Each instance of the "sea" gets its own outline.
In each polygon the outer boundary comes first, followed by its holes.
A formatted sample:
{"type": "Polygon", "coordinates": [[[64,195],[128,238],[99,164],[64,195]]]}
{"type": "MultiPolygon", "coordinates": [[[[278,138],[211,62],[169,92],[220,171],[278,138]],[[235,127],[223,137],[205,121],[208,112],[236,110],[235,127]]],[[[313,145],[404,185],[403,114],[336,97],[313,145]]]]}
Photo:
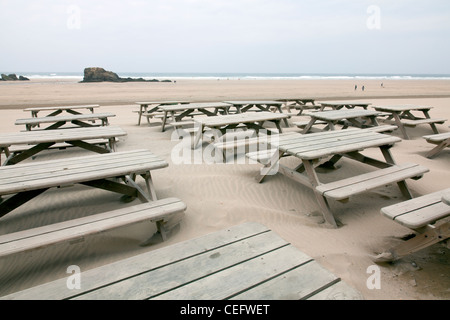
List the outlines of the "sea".
{"type": "MultiPolygon", "coordinates": [[[[184,79],[195,80],[285,80],[311,80],[333,79],[362,80],[362,79],[385,80],[450,80],[450,74],[332,74],[298,73],[166,73],[144,72],[116,72],[120,77],[125,78],[129,77],[134,78],[142,78],[146,80],[180,80],[184,79]]],[[[64,79],[83,80],[83,72],[0,72],[6,74],[14,73],[18,76],[21,75],[31,79],[64,79]]]]}

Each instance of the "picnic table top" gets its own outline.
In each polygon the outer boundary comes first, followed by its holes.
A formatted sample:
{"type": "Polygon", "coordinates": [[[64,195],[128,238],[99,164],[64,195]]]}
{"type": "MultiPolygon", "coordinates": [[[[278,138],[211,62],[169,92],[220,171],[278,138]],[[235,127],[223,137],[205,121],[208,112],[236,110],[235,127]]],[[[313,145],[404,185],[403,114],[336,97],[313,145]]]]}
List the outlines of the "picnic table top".
{"type": "Polygon", "coordinates": [[[156,104],[160,105],[171,104],[186,104],[190,102],[188,101],[174,101],[168,100],[170,101],[149,101],[135,102],[136,104],[143,105],[151,105],[156,104]]]}
{"type": "Polygon", "coordinates": [[[281,101],[273,100],[246,100],[242,101],[225,101],[223,102],[228,103],[234,105],[249,105],[253,104],[258,105],[281,105],[282,103],[281,101]]]}
{"type": "Polygon", "coordinates": [[[248,222],[185,241],[137,255],[96,268],[84,271],[82,275],[82,287],[76,291],[68,289],[66,277],[2,297],[2,299],[37,299],[50,300],[63,299],[140,300],[144,299],[159,300],[288,300],[311,299],[320,300],[363,299],[361,293],[348,285],[312,258],[293,246],[267,227],[258,223],[248,222]]]}
{"type": "Polygon", "coordinates": [[[171,105],[164,105],[160,106],[160,109],[164,111],[169,111],[188,110],[192,109],[221,108],[226,108],[230,106],[230,104],[221,102],[206,102],[202,103],[191,103],[187,104],[171,105]]]}
{"type": "Polygon", "coordinates": [[[292,97],[290,98],[283,98],[275,99],[275,101],[298,101],[296,100],[301,101],[313,101],[317,100],[315,98],[301,97],[292,97]]]}
{"type": "Polygon", "coordinates": [[[58,186],[71,185],[76,183],[123,176],[133,173],[140,174],[155,169],[167,167],[168,163],[147,150],[130,150],[132,151],[117,152],[44,161],[25,163],[20,163],[13,166],[8,166],[0,167],[0,195],[3,195],[58,186]]]}
{"type": "Polygon", "coordinates": [[[89,114],[79,114],[73,115],[53,116],[37,118],[31,118],[17,119],[15,123],[16,125],[25,124],[31,124],[48,123],[65,121],[84,120],[93,120],[111,117],[115,117],[116,115],[112,113],[93,113],[89,114]]]}
{"type": "Polygon", "coordinates": [[[366,110],[361,110],[349,109],[351,110],[343,109],[339,109],[341,110],[326,111],[312,112],[308,115],[311,117],[322,120],[327,120],[332,121],[350,118],[377,116],[379,113],[378,111],[366,110]]]}
{"type": "Polygon", "coordinates": [[[55,110],[62,110],[81,109],[87,109],[100,107],[100,105],[96,104],[91,104],[87,105],[82,105],[64,106],[60,106],[40,107],[34,107],[26,108],[22,111],[36,111],[55,110]]]}
{"type": "Polygon", "coordinates": [[[353,106],[366,106],[371,105],[371,103],[354,101],[320,101],[322,102],[318,102],[323,105],[338,106],[342,106],[346,105],[353,106]]]}
{"type": "Polygon", "coordinates": [[[429,106],[405,105],[391,105],[389,106],[374,106],[372,107],[376,109],[374,110],[384,111],[397,112],[413,110],[428,110],[433,108],[429,106]]]}
{"type": "Polygon", "coordinates": [[[278,147],[280,151],[297,157],[301,159],[310,160],[317,159],[337,154],[341,154],[373,147],[377,147],[385,145],[390,145],[403,140],[400,138],[366,130],[356,129],[347,129],[336,131],[328,131],[303,135],[299,133],[289,133],[279,135],[279,141],[274,141],[270,142],[272,147],[278,147]]]}
{"type": "Polygon", "coordinates": [[[267,121],[274,120],[279,120],[288,118],[287,114],[276,113],[270,112],[253,112],[249,113],[245,113],[226,115],[218,115],[218,116],[195,119],[193,120],[205,126],[214,127],[232,124],[246,123],[251,122],[267,121]]]}
{"type": "Polygon", "coordinates": [[[103,126],[101,127],[73,128],[62,130],[47,130],[27,131],[0,133],[0,147],[3,147],[18,144],[36,144],[48,142],[60,142],[78,140],[109,138],[128,135],[122,128],[114,126],[103,126]]]}

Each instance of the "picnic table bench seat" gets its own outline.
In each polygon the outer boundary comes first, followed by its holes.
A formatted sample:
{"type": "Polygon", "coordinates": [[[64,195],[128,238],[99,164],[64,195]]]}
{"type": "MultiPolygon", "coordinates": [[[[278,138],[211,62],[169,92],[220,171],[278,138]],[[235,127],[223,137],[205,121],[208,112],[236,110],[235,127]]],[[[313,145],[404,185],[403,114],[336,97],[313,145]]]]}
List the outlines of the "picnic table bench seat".
{"type": "Polygon", "coordinates": [[[186,205],[180,200],[176,198],[167,198],[106,212],[35,228],[2,235],[0,237],[0,258],[2,258],[19,253],[24,253],[63,243],[71,244],[83,241],[85,237],[97,234],[125,226],[146,221],[156,222],[158,232],[162,239],[166,241],[167,233],[165,223],[176,214],[184,212],[186,205]]]}
{"type": "Polygon", "coordinates": [[[429,169],[416,164],[403,164],[401,165],[396,165],[383,169],[379,169],[375,171],[328,183],[317,186],[316,190],[325,197],[344,202],[348,200],[350,196],[393,183],[403,181],[408,178],[417,179],[421,178],[429,169]]]}
{"type": "MultiPolygon", "coordinates": [[[[92,269],[83,271],[81,288],[77,291],[68,289],[65,277],[1,297],[2,300],[26,300],[30,299],[51,300],[183,300],[283,300],[316,299],[327,300],[363,299],[361,293],[351,287],[312,258],[283,239],[273,231],[259,223],[249,222],[234,226],[121,260],[92,269]]],[[[179,314],[178,308],[173,314],[179,314]]]]}
{"type": "Polygon", "coordinates": [[[401,120],[404,126],[413,127],[424,124],[442,124],[446,122],[448,120],[444,118],[427,118],[425,119],[409,119],[401,120]]]}
{"type": "Polygon", "coordinates": [[[423,137],[428,143],[437,145],[437,146],[428,152],[425,156],[425,157],[430,158],[432,158],[442,151],[445,148],[450,146],[450,132],[445,132],[447,133],[436,134],[423,136],[423,137]]]}
{"type": "Polygon", "coordinates": [[[434,244],[439,242],[444,241],[450,237],[450,221],[447,219],[450,215],[450,205],[443,202],[443,196],[450,193],[450,188],[448,188],[399,203],[382,208],[380,212],[384,216],[418,233],[412,238],[374,257],[374,260],[378,262],[384,262],[396,260],[434,244]]]}

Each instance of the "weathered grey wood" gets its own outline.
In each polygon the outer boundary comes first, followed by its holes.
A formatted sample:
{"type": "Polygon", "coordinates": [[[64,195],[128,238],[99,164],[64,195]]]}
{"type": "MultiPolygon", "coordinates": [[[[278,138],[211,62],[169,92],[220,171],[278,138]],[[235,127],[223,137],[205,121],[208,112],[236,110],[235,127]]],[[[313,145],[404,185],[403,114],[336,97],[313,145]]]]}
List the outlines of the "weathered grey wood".
{"type": "Polygon", "coordinates": [[[0,134],[0,152],[5,149],[5,153],[13,153],[4,164],[14,164],[32,156],[43,150],[51,148],[63,148],[67,146],[77,146],[92,151],[100,153],[114,151],[115,147],[116,138],[123,136],[127,134],[124,130],[119,127],[110,126],[106,127],[76,128],[60,130],[25,131],[19,132],[13,132],[0,134]],[[106,148],[99,148],[96,144],[105,144],[106,148]]]}
{"type": "Polygon", "coordinates": [[[374,257],[373,260],[377,262],[387,262],[396,260],[442,241],[444,241],[450,237],[450,225],[449,221],[444,220],[450,216],[450,206],[442,201],[444,197],[450,193],[450,188],[448,188],[396,204],[382,208],[380,212],[384,216],[417,232],[419,234],[397,245],[374,257]]]}
{"type": "Polygon", "coordinates": [[[265,253],[263,257],[253,257],[243,263],[242,262],[235,265],[231,265],[226,269],[212,276],[206,275],[194,282],[187,283],[183,286],[157,296],[151,297],[149,299],[176,300],[186,299],[191,300],[207,300],[229,299],[236,295],[253,287],[273,277],[280,276],[294,268],[298,268],[313,259],[292,246],[285,246],[265,253]]]}
{"type": "Polygon", "coordinates": [[[449,206],[442,202],[442,196],[450,192],[450,188],[425,195],[406,201],[382,208],[381,214],[411,229],[418,229],[445,217],[450,215],[450,206],[449,206]]]}
{"type": "Polygon", "coordinates": [[[134,151],[100,154],[92,156],[68,158],[57,160],[18,164],[13,166],[0,167],[0,196],[16,194],[12,197],[5,199],[0,205],[0,218],[22,203],[17,200],[35,190],[44,190],[54,187],[70,186],[74,184],[84,184],[132,196],[137,196],[143,201],[157,200],[153,189],[149,190],[150,196],[146,195],[134,181],[127,176],[140,174],[145,179],[148,188],[152,188],[150,171],[168,166],[167,162],[157,157],[148,150],[134,150],[134,151]],[[126,185],[120,186],[118,182],[107,179],[123,179],[126,185]]]}
{"type": "Polygon", "coordinates": [[[292,136],[287,141],[280,141],[278,148],[284,152],[297,156],[304,159],[316,159],[357,150],[361,150],[374,147],[391,144],[401,141],[400,138],[374,132],[357,129],[349,129],[345,130],[321,133],[314,133],[306,135],[298,134],[296,137],[292,136]]]}
{"type": "MultiPolygon", "coordinates": [[[[319,265],[310,257],[288,243],[266,227],[256,223],[246,223],[197,238],[179,243],[83,272],[83,284],[80,290],[69,290],[64,278],[2,297],[2,299],[96,299],[110,300],[117,299],[181,299],[185,300],[198,299],[246,299],[246,295],[255,300],[264,299],[292,299],[307,298],[334,287],[343,296],[348,297],[363,298],[357,292],[342,285],[342,281],[319,265]]],[[[340,298],[333,294],[332,298],[340,298]]]]}
{"type": "Polygon", "coordinates": [[[435,123],[440,124],[446,123],[444,122],[448,120],[444,118],[430,118],[428,119],[409,120],[402,120],[402,123],[406,126],[414,127],[418,125],[425,124],[431,124],[435,123]]]}
{"type": "Polygon", "coordinates": [[[85,217],[45,226],[17,232],[0,236],[0,256],[2,258],[18,253],[23,253],[45,248],[56,244],[77,242],[76,240],[99,233],[118,228],[124,226],[148,220],[154,222],[162,220],[168,220],[174,215],[185,210],[186,206],[181,200],[174,198],[168,198],[151,202],[141,204],[108,212],[96,214],[85,217]]]}
{"type": "Polygon", "coordinates": [[[337,296],[340,301],[343,298],[359,300],[363,298],[361,294],[343,282],[337,277],[321,266],[315,261],[310,261],[300,267],[287,272],[264,283],[232,297],[231,300],[256,300],[260,299],[267,300],[302,300],[309,299],[313,297],[317,298],[319,293],[325,292],[322,296],[321,300],[330,300],[337,296]],[[328,291],[333,288],[332,292],[328,291]]]}
{"type": "Polygon", "coordinates": [[[319,102],[317,103],[321,106],[320,110],[324,110],[326,107],[330,107],[334,110],[340,110],[345,108],[350,109],[354,109],[357,107],[362,107],[363,109],[367,109],[367,107],[372,104],[370,103],[361,102],[353,101],[329,101],[325,102],[319,102]]]}
{"type": "Polygon", "coordinates": [[[44,123],[63,122],[61,121],[70,122],[76,120],[94,120],[103,119],[111,117],[115,117],[115,114],[111,113],[95,113],[93,114],[89,114],[69,115],[49,117],[31,118],[17,119],[15,123],[17,125],[35,125],[39,124],[44,123]]]}
{"type": "MultiPolygon", "coordinates": [[[[218,248],[224,247],[270,231],[266,226],[253,222],[249,222],[241,225],[231,227],[196,238],[174,244],[167,248],[161,248],[136,256],[114,262],[106,266],[89,270],[83,272],[83,285],[80,291],[68,290],[65,278],[60,279],[5,296],[0,298],[4,299],[35,299],[38,297],[45,300],[52,299],[66,299],[92,291],[98,288],[105,287],[131,277],[162,268],[202,254],[206,254],[211,253],[218,248]]],[[[109,299],[105,295],[102,299],[109,299]]],[[[279,244],[287,244],[285,241],[279,244]]]]}
{"type": "Polygon", "coordinates": [[[63,110],[85,109],[92,109],[100,107],[100,105],[96,104],[90,104],[88,105],[82,105],[64,106],[60,106],[40,107],[34,107],[26,108],[22,111],[30,111],[35,112],[44,111],[63,110]]]}
{"type": "Polygon", "coordinates": [[[437,146],[435,147],[426,154],[425,157],[430,158],[432,158],[441,152],[441,151],[450,146],[450,132],[445,133],[437,134],[436,134],[424,136],[423,137],[427,142],[432,144],[436,144],[437,146]]]}
{"type": "Polygon", "coordinates": [[[402,133],[405,139],[410,139],[406,131],[406,126],[411,126],[413,127],[420,124],[429,124],[432,130],[436,134],[440,133],[439,132],[436,126],[436,123],[442,123],[446,121],[446,119],[430,119],[429,110],[433,107],[425,106],[403,105],[398,105],[394,106],[377,106],[373,108],[378,111],[385,113],[390,113],[388,120],[393,118],[396,124],[402,133]],[[423,116],[421,117],[417,117],[411,112],[422,112],[423,116]]]}
{"type": "Polygon", "coordinates": [[[403,181],[409,178],[416,178],[421,177],[424,173],[429,172],[429,169],[419,165],[413,164],[405,164],[401,165],[397,165],[384,169],[380,169],[367,173],[333,182],[319,185],[316,189],[318,191],[323,195],[329,198],[332,198],[336,200],[341,200],[349,198],[351,196],[395,182],[403,181]]]}

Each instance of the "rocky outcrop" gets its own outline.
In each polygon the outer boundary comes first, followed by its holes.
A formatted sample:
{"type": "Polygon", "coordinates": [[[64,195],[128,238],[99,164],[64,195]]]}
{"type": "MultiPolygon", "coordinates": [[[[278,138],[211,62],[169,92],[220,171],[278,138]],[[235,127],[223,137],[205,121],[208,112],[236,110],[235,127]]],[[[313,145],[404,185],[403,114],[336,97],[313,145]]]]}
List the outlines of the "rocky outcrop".
{"type": "MultiPolygon", "coordinates": [[[[96,67],[90,67],[84,69],[84,79],[80,82],[159,82],[159,80],[155,79],[150,80],[146,80],[142,78],[129,78],[131,77],[123,78],[119,77],[117,74],[111,71],[108,71],[102,68],[96,67]]],[[[161,82],[172,82],[169,80],[164,80],[161,82]]]]}
{"type": "Polygon", "coordinates": [[[19,76],[19,79],[16,74],[11,74],[7,75],[5,74],[1,74],[1,78],[0,80],[5,81],[24,81],[29,80],[29,79],[23,76],[19,76]]]}

